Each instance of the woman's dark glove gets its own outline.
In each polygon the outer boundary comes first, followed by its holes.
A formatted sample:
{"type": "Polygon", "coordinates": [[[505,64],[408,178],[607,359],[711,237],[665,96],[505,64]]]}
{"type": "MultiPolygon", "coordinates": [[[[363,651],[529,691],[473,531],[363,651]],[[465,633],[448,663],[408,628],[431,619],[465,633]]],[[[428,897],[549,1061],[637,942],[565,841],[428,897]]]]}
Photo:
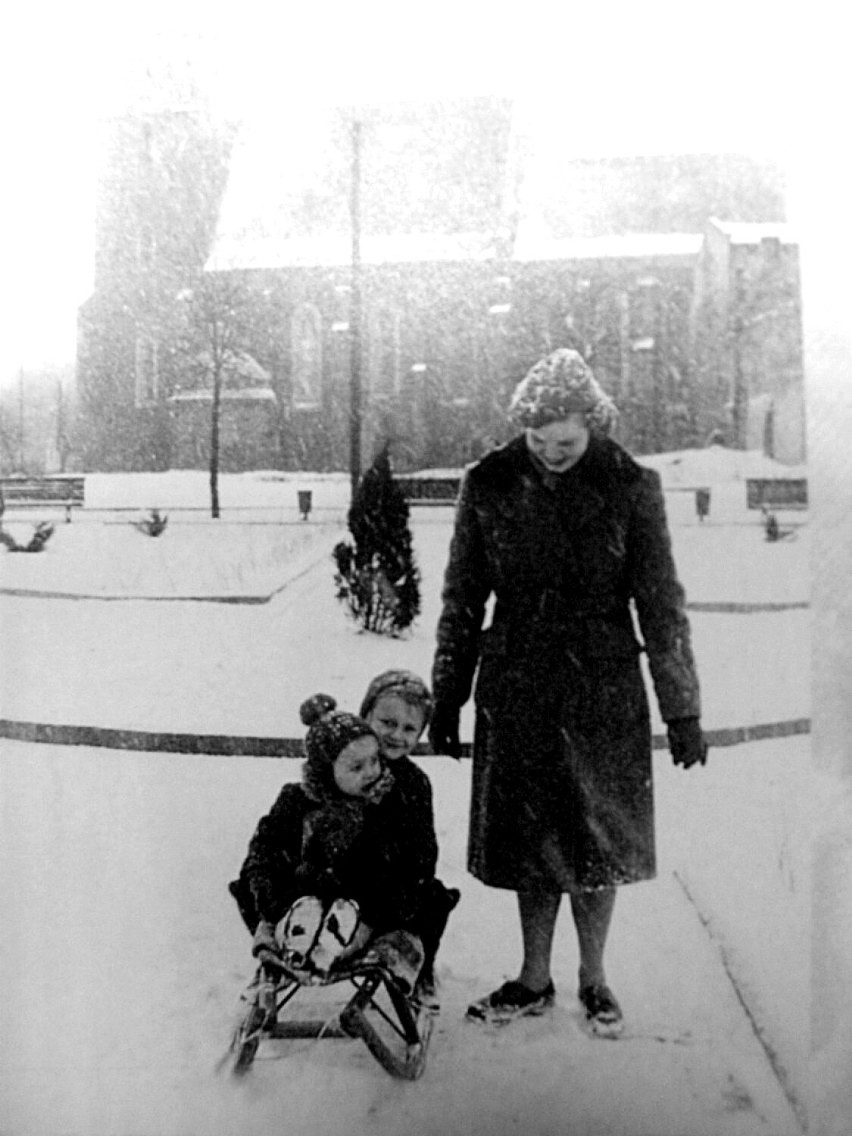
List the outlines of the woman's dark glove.
{"type": "Polygon", "coordinates": [[[459,738],[459,728],[460,708],[454,704],[436,702],[429,728],[429,738],[431,749],[435,755],[448,755],[458,760],[461,756],[461,748],[459,738]]]}
{"type": "Polygon", "coordinates": [[[703,735],[698,717],[688,717],[670,721],[667,725],[669,747],[674,765],[681,765],[686,769],[697,763],[702,765],[706,764],[708,747],[703,735]]]}

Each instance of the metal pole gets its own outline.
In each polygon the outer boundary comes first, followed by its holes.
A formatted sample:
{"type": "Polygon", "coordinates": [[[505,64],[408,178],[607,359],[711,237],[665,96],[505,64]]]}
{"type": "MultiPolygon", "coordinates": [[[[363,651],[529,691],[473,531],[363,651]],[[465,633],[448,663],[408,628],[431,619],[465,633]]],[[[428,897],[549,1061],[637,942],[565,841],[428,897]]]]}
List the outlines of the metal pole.
{"type": "Polygon", "coordinates": [[[24,444],[24,368],[20,365],[19,372],[19,471],[23,473],[25,468],[24,459],[25,459],[24,444]]]}
{"type": "Polygon", "coordinates": [[[351,252],[350,332],[350,459],[351,493],[353,502],[360,478],[361,464],[361,423],[362,311],[360,230],[361,224],[360,184],[361,180],[361,123],[353,114],[352,129],[351,198],[350,202],[352,243],[351,252]]]}
{"type": "Polygon", "coordinates": [[[744,312],[745,300],[744,273],[742,265],[735,266],[733,298],[734,310],[732,324],[733,362],[732,415],[733,436],[732,447],[739,449],[746,449],[747,403],[748,397],[747,382],[743,361],[743,333],[745,325],[745,316],[744,312]]]}

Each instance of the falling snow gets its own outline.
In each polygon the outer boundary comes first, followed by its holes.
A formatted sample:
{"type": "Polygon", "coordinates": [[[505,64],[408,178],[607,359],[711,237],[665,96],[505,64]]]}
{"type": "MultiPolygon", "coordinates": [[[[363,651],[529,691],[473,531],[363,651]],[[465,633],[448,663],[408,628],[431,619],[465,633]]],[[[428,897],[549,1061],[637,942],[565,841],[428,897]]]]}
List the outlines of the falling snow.
{"type": "MultiPolygon", "coordinates": [[[[805,845],[811,799],[808,737],[800,735],[714,749],[706,769],[675,770],[665,749],[655,752],[659,876],[620,891],[608,955],[608,975],[626,1012],[626,1036],[616,1043],[586,1037],[575,998],[576,949],[567,915],[560,920],[554,957],[557,1006],[552,1014],[491,1033],[463,1022],[464,1005],[517,972],[519,948],[514,896],[478,885],[464,870],[470,764],[421,757],[434,786],[443,880],[463,891],[438,960],[444,1000],[424,1079],[414,1084],[392,1082],[358,1042],[273,1042],[240,1085],[214,1073],[252,967],[247,938],[227,889],[255,823],[285,781],[299,777],[298,761],[136,753],[1,741],[0,983],[5,1024],[0,1049],[0,1131],[18,1136],[73,1132],[122,1136],[268,1133],[285,1127],[304,1136],[344,1133],[601,1134],[632,1136],[783,1136],[797,1133],[806,1068],[808,898],[805,845]]],[[[326,689],[343,705],[356,706],[371,675],[393,664],[428,674],[452,512],[440,506],[413,510],[414,543],[423,578],[424,611],[412,634],[398,641],[360,634],[333,599],[331,548],[344,529],[349,487],[345,476],[243,475],[222,479],[223,521],[207,523],[203,474],[90,476],[85,509],[37,556],[0,558],[0,618],[4,635],[0,719],[182,732],[299,737],[298,704],[307,694],[326,689]],[[169,528],[155,541],[129,523],[156,507],[169,513],[169,528]],[[310,487],[315,498],[310,521],[300,521],[295,490],[310,487]]],[[[808,717],[807,526],[795,515],[796,540],[768,545],[736,470],[715,471],[710,517],[700,525],[681,463],[667,497],[676,556],[688,591],[708,729],[808,717]],[[777,604],[777,610],[735,610],[744,601],[777,604]]],[[[471,710],[466,706],[461,733],[470,738],[471,710]]],[[[832,1077],[834,1056],[826,1053],[822,1073],[832,1077]]]]}

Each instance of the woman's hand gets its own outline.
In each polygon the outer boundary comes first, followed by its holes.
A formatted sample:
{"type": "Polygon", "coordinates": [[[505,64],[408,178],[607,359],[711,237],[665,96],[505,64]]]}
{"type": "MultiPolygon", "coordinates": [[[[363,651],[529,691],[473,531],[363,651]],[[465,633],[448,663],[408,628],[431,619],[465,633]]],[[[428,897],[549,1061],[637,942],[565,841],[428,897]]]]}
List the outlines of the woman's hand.
{"type": "Polygon", "coordinates": [[[686,770],[696,763],[706,765],[708,748],[701,729],[698,717],[688,717],[671,721],[667,724],[669,748],[675,765],[682,765],[686,770]]]}
{"type": "Polygon", "coordinates": [[[460,708],[451,704],[436,702],[429,728],[429,740],[433,753],[438,755],[445,754],[458,760],[461,756],[461,747],[459,737],[459,728],[460,708]]]}

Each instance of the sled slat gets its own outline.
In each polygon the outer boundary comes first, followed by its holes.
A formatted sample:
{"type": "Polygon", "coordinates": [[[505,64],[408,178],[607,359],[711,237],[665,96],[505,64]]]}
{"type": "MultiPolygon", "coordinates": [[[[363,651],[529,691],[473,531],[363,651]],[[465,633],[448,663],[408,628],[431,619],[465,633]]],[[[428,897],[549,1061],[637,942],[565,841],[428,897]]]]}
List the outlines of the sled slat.
{"type": "Polygon", "coordinates": [[[271,1038],[282,1039],[315,1038],[321,1037],[326,1038],[347,1038],[351,1036],[345,1032],[336,1021],[328,1022],[324,1020],[288,1020],[277,1022],[268,1033],[271,1038]]]}

